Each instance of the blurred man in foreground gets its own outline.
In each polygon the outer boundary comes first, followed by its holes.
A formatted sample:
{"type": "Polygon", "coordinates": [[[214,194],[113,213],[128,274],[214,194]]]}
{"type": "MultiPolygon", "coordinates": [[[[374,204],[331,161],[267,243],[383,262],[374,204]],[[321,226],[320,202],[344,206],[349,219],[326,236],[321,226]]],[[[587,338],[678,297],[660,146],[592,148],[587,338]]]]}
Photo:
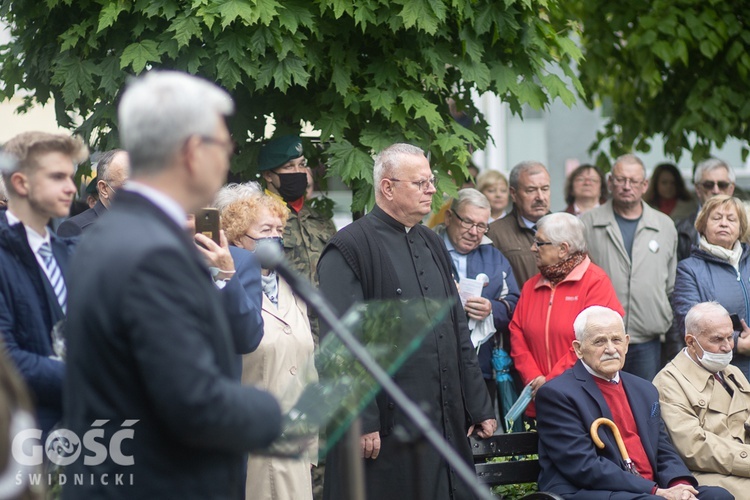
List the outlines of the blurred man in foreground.
{"type": "MultiPolygon", "coordinates": [[[[65,416],[67,427],[81,437],[95,425],[103,443],[116,442],[120,451],[95,460],[80,458],[65,468],[72,477],[64,487],[63,498],[135,498],[224,499],[241,498],[243,485],[243,452],[267,446],[279,434],[280,409],[272,395],[240,384],[236,378],[231,324],[205,263],[185,229],[186,215],[209,204],[225,179],[233,146],[224,119],[234,107],[227,93],[205,81],[179,72],[153,72],[134,81],[126,90],[118,107],[120,138],[131,159],[131,178],[102,222],[85,234],[73,261],[68,326],[68,371],[65,383],[65,416]],[[124,428],[133,431],[122,442],[112,436],[124,428]],[[77,473],[86,478],[82,485],[72,481],[77,473]]],[[[222,269],[218,276],[233,275],[233,269],[222,269]]]]}

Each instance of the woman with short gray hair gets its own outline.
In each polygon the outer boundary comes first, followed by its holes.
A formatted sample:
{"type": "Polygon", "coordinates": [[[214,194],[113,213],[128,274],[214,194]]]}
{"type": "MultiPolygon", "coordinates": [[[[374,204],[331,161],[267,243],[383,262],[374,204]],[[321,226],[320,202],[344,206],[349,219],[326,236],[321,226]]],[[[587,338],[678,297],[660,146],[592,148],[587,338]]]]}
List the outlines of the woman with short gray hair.
{"type": "MultiPolygon", "coordinates": [[[[540,272],[525,283],[510,326],[511,340],[511,356],[524,384],[531,384],[533,395],[547,381],[573,366],[577,358],[572,348],[572,342],[575,338],[573,323],[578,314],[589,306],[597,305],[610,308],[623,315],[624,311],[617,297],[610,279],[603,270],[591,262],[587,254],[583,223],[576,216],[566,213],[554,213],[542,217],[537,223],[537,231],[531,248],[540,272]]],[[[530,417],[536,417],[535,407],[530,404],[526,414],[530,417]]]]}

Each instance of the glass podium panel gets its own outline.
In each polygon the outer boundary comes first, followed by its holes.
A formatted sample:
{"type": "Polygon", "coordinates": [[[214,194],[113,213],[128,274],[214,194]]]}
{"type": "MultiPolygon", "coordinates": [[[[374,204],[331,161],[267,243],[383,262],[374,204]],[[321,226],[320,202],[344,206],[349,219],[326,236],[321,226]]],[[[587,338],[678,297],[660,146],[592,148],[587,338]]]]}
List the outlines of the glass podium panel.
{"type": "MultiPolygon", "coordinates": [[[[282,435],[266,450],[259,452],[268,455],[296,457],[317,442],[320,456],[324,456],[343,434],[360,411],[373,400],[380,388],[371,375],[334,333],[330,332],[323,339],[313,362],[302,371],[303,387],[298,383],[288,389],[287,395],[295,391],[299,396],[291,409],[283,416],[282,435]],[[324,435],[318,444],[319,430],[324,431],[324,435]]],[[[451,300],[414,299],[410,300],[378,301],[355,304],[342,318],[342,323],[382,369],[392,376],[418,347],[434,326],[444,319],[451,307],[451,300]]]]}

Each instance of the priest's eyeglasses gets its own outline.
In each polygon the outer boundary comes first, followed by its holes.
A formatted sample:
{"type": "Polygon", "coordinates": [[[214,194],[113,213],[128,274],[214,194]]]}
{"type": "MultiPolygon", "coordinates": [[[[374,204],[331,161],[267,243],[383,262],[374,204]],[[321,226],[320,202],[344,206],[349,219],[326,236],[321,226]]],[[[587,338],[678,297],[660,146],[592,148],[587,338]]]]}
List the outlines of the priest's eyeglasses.
{"type": "Polygon", "coordinates": [[[417,187],[420,191],[425,192],[429,190],[430,185],[437,189],[437,180],[434,176],[428,179],[419,181],[411,181],[403,180],[395,178],[389,178],[390,181],[395,182],[409,182],[417,187]]]}

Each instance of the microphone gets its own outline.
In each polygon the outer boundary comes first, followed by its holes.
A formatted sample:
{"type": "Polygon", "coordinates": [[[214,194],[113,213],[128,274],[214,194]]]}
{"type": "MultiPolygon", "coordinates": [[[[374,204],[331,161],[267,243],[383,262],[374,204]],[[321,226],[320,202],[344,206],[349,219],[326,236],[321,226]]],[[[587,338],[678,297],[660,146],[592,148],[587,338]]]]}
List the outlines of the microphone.
{"type": "Polygon", "coordinates": [[[336,317],[333,311],[327,303],[320,292],[306,279],[288,265],[285,259],[285,255],[283,249],[275,242],[268,240],[260,240],[256,243],[255,254],[262,268],[275,270],[279,275],[283,277],[293,290],[326,321],[330,320],[330,316],[336,317]]]}

